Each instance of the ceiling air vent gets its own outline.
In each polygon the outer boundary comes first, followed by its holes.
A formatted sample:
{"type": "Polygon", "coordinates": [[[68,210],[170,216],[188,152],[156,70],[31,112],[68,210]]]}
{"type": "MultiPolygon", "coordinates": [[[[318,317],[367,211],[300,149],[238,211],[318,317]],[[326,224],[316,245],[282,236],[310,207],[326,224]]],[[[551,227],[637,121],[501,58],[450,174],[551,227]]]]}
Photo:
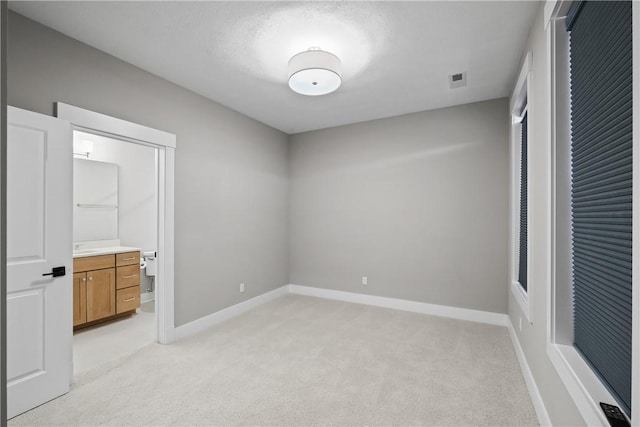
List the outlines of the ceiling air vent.
{"type": "Polygon", "coordinates": [[[450,88],[454,89],[455,88],[465,87],[466,85],[466,72],[464,72],[455,74],[449,76],[449,82],[450,88]]]}

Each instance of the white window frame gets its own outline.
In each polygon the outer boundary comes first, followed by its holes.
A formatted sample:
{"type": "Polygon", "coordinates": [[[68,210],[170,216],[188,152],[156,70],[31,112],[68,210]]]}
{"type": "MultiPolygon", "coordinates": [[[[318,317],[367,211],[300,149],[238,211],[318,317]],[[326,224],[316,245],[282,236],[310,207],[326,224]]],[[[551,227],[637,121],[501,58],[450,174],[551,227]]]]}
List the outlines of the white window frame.
{"type": "MultiPolygon", "coordinates": [[[[510,190],[511,196],[511,219],[509,273],[510,290],[527,320],[532,324],[532,299],[531,295],[533,286],[531,279],[531,262],[532,252],[531,237],[527,241],[527,290],[518,282],[519,264],[520,194],[521,132],[520,124],[526,112],[531,118],[531,79],[532,55],[529,51],[525,56],[514,90],[510,99],[510,108],[511,186],[510,190]]],[[[527,236],[533,236],[530,202],[527,206],[527,236]]],[[[527,126],[527,161],[530,165],[531,141],[531,126],[527,126]]],[[[531,195],[531,169],[527,166],[527,194],[531,195]]]]}
{"type": "MultiPolygon", "coordinates": [[[[559,273],[563,269],[557,265],[561,256],[560,237],[556,224],[565,213],[557,194],[567,173],[561,168],[570,168],[560,154],[560,146],[568,144],[569,133],[568,98],[568,36],[564,26],[564,17],[570,5],[571,0],[547,0],[544,11],[549,65],[548,69],[550,125],[550,175],[548,193],[551,199],[549,216],[550,226],[550,286],[547,290],[546,301],[548,318],[547,339],[547,354],[587,425],[610,425],[600,407],[598,402],[615,403],[613,396],[573,346],[573,326],[565,314],[568,309],[567,294],[569,283],[561,277],[567,272],[559,273]]],[[[634,0],[633,5],[633,173],[633,260],[640,259],[640,177],[639,157],[640,78],[639,54],[640,40],[640,4],[634,0]]],[[[640,425],[640,383],[638,378],[640,334],[640,298],[633,298],[632,367],[632,425],[640,425]]],[[[632,268],[632,295],[640,295],[638,264],[634,262],[632,268]]]]}

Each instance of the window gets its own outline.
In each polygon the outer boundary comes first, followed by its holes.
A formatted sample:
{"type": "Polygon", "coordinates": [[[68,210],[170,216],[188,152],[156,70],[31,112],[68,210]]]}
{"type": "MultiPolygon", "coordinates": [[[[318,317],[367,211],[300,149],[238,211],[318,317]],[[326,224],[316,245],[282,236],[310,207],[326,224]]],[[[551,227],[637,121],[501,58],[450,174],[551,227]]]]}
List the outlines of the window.
{"type": "Polygon", "coordinates": [[[574,1],[556,3],[556,18],[551,25],[552,73],[552,96],[554,156],[554,231],[552,297],[549,356],[589,424],[607,423],[598,406],[600,401],[618,405],[631,416],[632,364],[632,244],[633,136],[632,79],[633,64],[632,1],[574,1]]]}
{"type": "Polygon", "coordinates": [[[571,171],[572,258],[574,317],[574,345],[614,395],[628,415],[631,410],[631,345],[632,185],[633,142],[632,137],[632,66],[631,1],[605,2],[573,2],[568,14],[567,27],[570,37],[571,171]]]}
{"type": "Polygon", "coordinates": [[[528,183],[528,166],[527,162],[528,156],[528,139],[527,112],[526,109],[520,123],[521,130],[520,147],[520,186],[519,209],[519,253],[518,282],[526,292],[527,290],[527,277],[528,269],[527,252],[528,254],[527,246],[528,240],[527,236],[528,224],[528,214],[527,210],[528,206],[528,191],[527,187],[528,183]]]}
{"type": "Polygon", "coordinates": [[[511,166],[512,172],[511,215],[512,221],[510,270],[511,274],[511,289],[526,318],[531,322],[531,302],[528,276],[529,272],[529,241],[528,236],[530,227],[528,219],[529,195],[528,163],[529,153],[529,136],[528,117],[530,113],[529,108],[529,73],[531,66],[531,56],[529,52],[525,57],[519,77],[510,102],[512,130],[511,135],[511,166]]]}

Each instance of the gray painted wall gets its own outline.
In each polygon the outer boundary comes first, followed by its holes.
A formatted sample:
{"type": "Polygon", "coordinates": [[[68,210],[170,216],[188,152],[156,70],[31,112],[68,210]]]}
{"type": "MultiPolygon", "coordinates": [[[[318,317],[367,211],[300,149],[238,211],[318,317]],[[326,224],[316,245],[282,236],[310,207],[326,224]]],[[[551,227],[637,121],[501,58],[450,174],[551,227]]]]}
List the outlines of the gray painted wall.
{"type": "Polygon", "coordinates": [[[533,304],[532,323],[528,323],[513,295],[509,291],[509,315],[528,363],[536,382],[552,423],[556,425],[585,425],[584,421],[547,355],[546,351],[548,320],[547,291],[550,287],[549,278],[550,265],[549,246],[549,225],[548,215],[551,196],[548,191],[550,172],[550,153],[549,130],[550,126],[549,103],[547,45],[543,22],[543,5],[541,5],[530,33],[525,52],[532,51],[531,92],[528,98],[528,122],[530,131],[529,150],[529,207],[530,229],[528,234],[530,241],[530,266],[529,297],[533,304]],[[522,317],[522,331],[518,331],[518,325],[522,317]]]}
{"type": "Polygon", "coordinates": [[[293,135],[291,139],[290,252],[290,282],[294,284],[334,289],[502,313],[507,313],[508,180],[508,105],[505,99],[484,102],[293,135]],[[361,285],[361,276],[367,276],[369,285],[361,285]]]}
{"type": "Polygon", "coordinates": [[[287,210],[288,186],[288,139],[287,135],[171,83],[10,11],[8,45],[8,104],[52,116],[54,101],[60,101],[177,134],[175,197],[175,272],[176,282],[175,321],[178,326],[286,284],[288,271],[287,210]],[[246,282],[246,293],[239,294],[239,282],[246,282]]]}

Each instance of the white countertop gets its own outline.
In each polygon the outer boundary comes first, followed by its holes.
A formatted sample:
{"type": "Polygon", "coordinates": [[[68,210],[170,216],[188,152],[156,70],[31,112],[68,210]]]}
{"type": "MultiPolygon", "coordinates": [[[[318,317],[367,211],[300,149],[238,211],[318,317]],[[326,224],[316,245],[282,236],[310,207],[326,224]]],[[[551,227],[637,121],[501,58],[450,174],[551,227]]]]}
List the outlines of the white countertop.
{"type": "Polygon", "coordinates": [[[133,252],[135,251],[140,252],[140,248],[121,246],[114,246],[110,247],[88,248],[76,250],[73,251],[73,258],[87,257],[91,256],[113,254],[128,252],[133,252]]]}

